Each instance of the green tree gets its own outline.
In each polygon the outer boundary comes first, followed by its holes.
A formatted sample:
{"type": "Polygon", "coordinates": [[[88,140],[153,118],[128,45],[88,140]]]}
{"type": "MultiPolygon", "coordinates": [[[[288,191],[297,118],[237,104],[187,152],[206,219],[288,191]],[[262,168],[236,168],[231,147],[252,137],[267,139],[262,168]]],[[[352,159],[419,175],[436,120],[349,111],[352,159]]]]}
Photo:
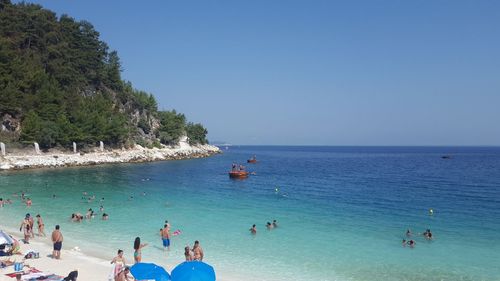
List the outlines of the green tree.
{"type": "Polygon", "coordinates": [[[191,144],[206,144],[209,142],[206,138],[208,131],[204,128],[202,124],[198,123],[196,124],[189,122],[186,126],[186,130],[190,145],[191,144]]]}

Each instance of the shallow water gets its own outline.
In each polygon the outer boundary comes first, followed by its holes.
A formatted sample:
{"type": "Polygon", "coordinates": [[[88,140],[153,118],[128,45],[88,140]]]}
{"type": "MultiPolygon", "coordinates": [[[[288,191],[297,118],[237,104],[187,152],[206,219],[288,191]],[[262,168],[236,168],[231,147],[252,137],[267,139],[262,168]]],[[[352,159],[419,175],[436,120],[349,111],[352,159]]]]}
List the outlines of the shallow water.
{"type": "Polygon", "coordinates": [[[143,250],[143,260],[156,262],[171,270],[172,266],[183,261],[183,247],[199,239],[205,251],[206,261],[214,266],[217,271],[246,280],[500,280],[499,258],[500,206],[500,148],[444,147],[243,147],[229,147],[224,154],[204,159],[107,166],[10,172],[0,172],[0,197],[14,199],[14,203],[0,210],[0,224],[9,228],[16,228],[26,212],[44,216],[48,234],[55,224],[60,224],[66,239],[65,247],[79,246],[83,252],[109,258],[120,248],[125,250],[127,259],[132,260],[132,241],[137,235],[150,245],[143,250]],[[260,162],[246,166],[257,174],[245,180],[230,180],[227,174],[232,162],[243,162],[255,153],[260,162]],[[108,222],[98,218],[80,223],[70,223],[68,217],[75,212],[85,213],[88,208],[98,209],[103,196],[105,211],[111,216],[108,222]],[[163,252],[158,232],[166,218],[172,225],[172,230],[180,229],[182,234],[173,238],[171,251],[163,252]],[[412,237],[418,242],[414,250],[400,245],[407,227],[418,233],[430,227],[436,239],[429,242],[420,236],[412,237]],[[12,194],[25,189],[34,202],[29,210],[12,194]],[[265,229],[265,222],[277,219],[280,226],[270,232],[265,229]],[[91,204],[82,199],[83,191],[98,198],[91,204]],[[251,236],[248,230],[254,222],[259,230],[256,236],[251,236]],[[453,155],[451,159],[440,159],[443,154],[453,155]],[[434,215],[429,215],[429,208],[434,209],[434,215]]]}

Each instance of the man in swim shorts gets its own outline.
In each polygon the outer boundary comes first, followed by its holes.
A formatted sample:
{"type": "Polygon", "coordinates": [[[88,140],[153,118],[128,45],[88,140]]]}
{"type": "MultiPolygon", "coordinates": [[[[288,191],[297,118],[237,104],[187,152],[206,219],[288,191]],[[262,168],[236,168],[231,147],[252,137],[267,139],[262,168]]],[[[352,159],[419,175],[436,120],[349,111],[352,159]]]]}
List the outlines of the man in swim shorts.
{"type": "Polygon", "coordinates": [[[170,230],[167,224],[165,224],[163,229],[162,232],[162,240],[164,249],[167,249],[167,247],[169,251],[170,247],[170,235],[169,230],[170,230]]]}
{"type": "Polygon", "coordinates": [[[60,259],[60,252],[62,248],[63,236],[61,232],[60,231],[60,226],[56,224],[55,229],[52,233],[53,251],[52,257],[56,259],[60,259]]]}

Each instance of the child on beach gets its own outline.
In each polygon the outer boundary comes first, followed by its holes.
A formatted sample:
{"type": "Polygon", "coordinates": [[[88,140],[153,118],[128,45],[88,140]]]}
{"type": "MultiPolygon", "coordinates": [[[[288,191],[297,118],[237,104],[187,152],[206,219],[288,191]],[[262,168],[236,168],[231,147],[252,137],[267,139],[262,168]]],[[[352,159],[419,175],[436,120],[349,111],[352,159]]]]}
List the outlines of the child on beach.
{"type": "Polygon", "coordinates": [[[193,253],[188,245],[187,247],[186,245],[185,250],[185,255],[186,261],[193,261],[193,253]]]}
{"type": "Polygon", "coordinates": [[[32,230],[30,224],[27,224],[24,228],[24,242],[25,244],[29,244],[29,240],[32,234],[32,230]]]}

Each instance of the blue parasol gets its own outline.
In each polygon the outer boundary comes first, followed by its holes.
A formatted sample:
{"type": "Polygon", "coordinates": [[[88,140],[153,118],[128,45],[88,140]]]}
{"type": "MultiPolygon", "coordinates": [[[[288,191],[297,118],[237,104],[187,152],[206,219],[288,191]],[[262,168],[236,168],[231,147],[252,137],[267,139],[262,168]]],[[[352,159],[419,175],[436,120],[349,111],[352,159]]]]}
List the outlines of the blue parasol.
{"type": "Polygon", "coordinates": [[[164,268],[152,263],[138,263],[133,265],[130,269],[130,271],[136,280],[145,280],[166,281],[170,281],[170,275],[166,272],[164,268]]]}
{"type": "Polygon", "coordinates": [[[215,281],[216,279],[215,272],[212,266],[200,261],[192,261],[190,262],[184,262],[175,267],[171,273],[172,275],[172,281],[215,281]]]}

